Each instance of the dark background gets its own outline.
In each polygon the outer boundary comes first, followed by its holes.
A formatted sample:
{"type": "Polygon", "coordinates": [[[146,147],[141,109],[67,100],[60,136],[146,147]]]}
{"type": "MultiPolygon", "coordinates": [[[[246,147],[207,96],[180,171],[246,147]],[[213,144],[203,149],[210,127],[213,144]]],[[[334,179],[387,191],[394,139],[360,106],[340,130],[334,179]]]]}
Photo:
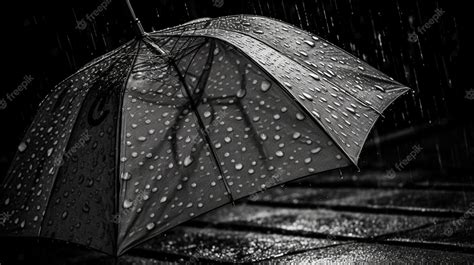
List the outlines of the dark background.
{"type": "MultiPolygon", "coordinates": [[[[262,15],[280,19],[314,33],[341,47],[413,89],[387,110],[385,117],[378,122],[361,160],[362,166],[378,162],[391,163],[403,158],[410,152],[411,146],[427,136],[431,140],[425,143],[423,155],[433,169],[460,168],[473,168],[474,155],[473,134],[474,101],[466,98],[466,91],[474,88],[472,81],[472,13],[466,1],[444,1],[316,0],[164,0],[160,1],[131,1],[147,32],[183,23],[201,17],[213,17],[241,13],[262,15]],[[446,11],[437,22],[419,36],[419,42],[410,42],[407,37],[418,27],[429,21],[438,7],[446,11]]],[[[119,46],[135,36],[124,0],[114,0],[83,30],[77,28],[77,21],[92,13],[104,1],[72,1],[52,2],[19,0],[12,3],[4,4],[2,21],[3,65],[4,82],[0,89],[0,100],[16,89],[27,75],[31,75],[35,80],[0,112],[1,131],[0,180],[4,176],[13,157],[18,144],[35,114],[40,101],[51,91],[54,85],[71,74],[87,62],[119,46]]]]}

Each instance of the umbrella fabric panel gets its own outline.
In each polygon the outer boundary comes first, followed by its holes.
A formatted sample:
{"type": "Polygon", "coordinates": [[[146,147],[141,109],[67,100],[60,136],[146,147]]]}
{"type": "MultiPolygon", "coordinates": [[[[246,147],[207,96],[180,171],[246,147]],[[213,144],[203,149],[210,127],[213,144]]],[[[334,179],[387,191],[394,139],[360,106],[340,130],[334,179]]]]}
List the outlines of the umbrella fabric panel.
{"type": "Polygon", "coordinates": [[[255,16],[233,16],[214,20],[207,28],[213,28],[227,30],[233,30],[233,25],[239,25],[234,31],[243,33],[258,40],[275,49],[280,53],[298,63],[303,65],[316,74],[328,84],[331,84],[342,90],[343,89],[362,102],[381,112],[392,101],[384,99],[385,97],[394,98],[399,94],[390,92],[390,90],[403,88],[407,89],[405,86],[393,80],[393,79],[329,42],[303,30],[283,22],[268,18],[255,16]]]}
{"type": "Polygon", "coordinates": [[[286,93],[284,88],[239,50],[224,42],[211,38],[194,54],[190,54],[179,61],[179,69],[187,69],[184,75],[201,76],[201,81],[190,85],[198,104],[199,112],[212,143],[212,148],[217,155],[219,164],[225,180],[230,189],[234,200],[282,183],[319,172],[349,165],[350,162],[320,126],[304,113],[295,99],[286,93]]]}
{"type": "MultiPolygon", "coordinates": [[[[119,254],[137,244],[151,238],[164,231],[192,218],[229,202],[230,200],[216,165],[211,157],[211,153],[201,131],[196,115],[192,110],[190,102],[179,76],[174,67],[161,57],[156,55],[153,50],[143,47],[128,83],[124,98],[122,125],[121,167],[120,193],[119,254]]],[[[172,40],[167,45],[175,46],[172,40]]],[[[194,47],[193,42],[187,47],[194,47]]]]}
{"type": "MultiPolygon", "coordinates": [[[[281,49],[279,40],[270,34],[266,34],[261,28],[252,28],[252,21],[257,18],[242,16],[217,19],[186,26],[178,36],[193,36],[200,35],[221,39],[237,47],[243,51],[257,63],[276,78],[325,129],[334,141],[340,146],[353,162],[357,162],[363,144],[370,130],[383,109],[408,89],[404,87],[345,52],[321,40],[317,47],[314,37],[309,45],[301,36],[294,36],[289,33],[288,25],[266,18],[259,18],[268,23],[273,23],[275,28],[280,28],[280,36],[288,35],[289,40],[296,38],[295,44],[311,50],[302,53],[308,55],[307,60],[294,59],[305,56],[300,53],[290,53],[289,44],[284,44],[281,49]],[[371,80],[372,87],[364,89],[374,94],[375,99],[370,101],[357,91],[364,90],[360,84],[365,84],[360,80],[371,80]],[[333,52],[331,58],[316,55],[309,59],[310,54],[326,54],[325,49],[333,52]],[[335,55],[340,59],[332,60],[335,55]],[[285,26],[287,30],[281,30],[285,26]]],[[[156,38],[165,34],[177,34],[177,30],[171,29],[167,31],[154,33],[156,38]]]]}
{"type": "MultiPolygon", "coordinates": [[[[83,121],[87,106],[83,106],[85,100],[95,93],[94,88],[98,88],[96,84],[104,81],[104,75],[110,74],[116,60],[132,51],[133,45],[129,44],[122,47],[101,60],[80,71],[59,84],[49,96],[43,101],[33,122],[19,146],[11,168],[3,185],[1,195],[2,210],[12,215],[0,231],[1,235],[14,236],[46,236],[82,244],[89,244],[84,236],[79,234],[96,225],[96,221],[89,218],[79,218],[87,208],[82,200],[82,196],[88,196],[88,200],[96,202],[89,204],[90,209],[94,207],[103,199],[103,194],[92,194],[83,192],[78,182],[85,186],[91,181],[101,176],[95,175],[84,178],[78,171],[77,165],[86,166],[86,158],[92,160],[92,156],[83,155],[80,147],[74,152],[70,152],[79,135],[85,136],[84,129],[77,125],[75,121],[83,121]],[[68,210],[68,214],[63,216],[64,210],[68,210]],[[57,228],[56,232],[52,231],[57,228]]],[[[100,242],[90,245],[100,250],[105,250],[100,242]]],[[[85,143],[82,139],[80,143],[88,144],[88,149],[93,142],[85,143]]],[[[89,134],[94,135],[94,131],[90,130],[89,134]]]]}
{"type": "Polygon", "coordinates": [[[56,184],[51,196],[42,231],[42,236],[55,238],[83,244],[107,253],[113,253],[116,245],[117,228],[116,219],[118,197],[116,195],[119,175],[118,166],[118,144],[121,140],[119,138],[119,115],[122,92],[136,55],[135,44],[121,54],[112,57],[110,66],[102,69],[98,77],[94,80],[84,101],[69,140],[68,154],[62,158],[64,163],[56,178],[56,184]]]}

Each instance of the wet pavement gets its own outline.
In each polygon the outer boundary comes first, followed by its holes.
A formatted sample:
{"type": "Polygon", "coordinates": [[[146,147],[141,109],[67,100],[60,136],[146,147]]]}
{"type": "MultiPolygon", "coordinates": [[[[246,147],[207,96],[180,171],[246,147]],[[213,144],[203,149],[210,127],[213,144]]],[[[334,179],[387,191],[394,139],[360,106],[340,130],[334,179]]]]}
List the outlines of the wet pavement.
{"type": "MultiPolygon", "coordinates": [[[[344,263],[363,262],[390,263],[474,263],[474,224],[472,204],[474,197],[473,192],[439,189],[414,189],[389,187],[375,188],[365,185],[352,188],[334,183],[323,188],[310,187],[304,180],[285,187],[271,189],[234,205],[228,205],[184,224],[134,249],[118,260],[119,264],[145,264],[254,263],[323,263],[327,262],[344,263]]],[[[43,261],[54,255],[64,258],[60,261],[47,261],[51,264],[64,264],[64,259],[69,264],[114,264],[115,261],[100,254],[92,254],[86,251],[62,251],[60,247],[50,247],[46,252],[37,254],[43,261]]],[[[368,175],[377,173],[367,171],[368,175]]],[[[334,181],[342,181],[338,178],[334,181]]]]}
{"type": "Polygon", "coordinates": [[[279,263],[304,264],[312,263],[313,264],[350,264],[359,263],[382,264],[454,264],[461,263],[465,264],[473,262],[474,255],[455,253],[456,252],[439,251],[419,248],[400,246],[394,246],[378,244],[353,243],[355,244],[349,244],[297,254],[275,259],[274,262],[279,263]]]}

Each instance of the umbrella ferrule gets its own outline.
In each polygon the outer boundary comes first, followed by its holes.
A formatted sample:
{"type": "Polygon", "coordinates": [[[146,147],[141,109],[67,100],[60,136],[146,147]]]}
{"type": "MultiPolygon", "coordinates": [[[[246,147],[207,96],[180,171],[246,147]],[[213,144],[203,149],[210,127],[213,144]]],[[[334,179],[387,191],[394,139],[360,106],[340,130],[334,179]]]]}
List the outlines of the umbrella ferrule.
{"type": "Polygon", "coordinates": [[[139,19],[137,17],[134,22],[136,30],[140,37],[142,37],[146,36],[146,34],[142,25],[139,19]]]}

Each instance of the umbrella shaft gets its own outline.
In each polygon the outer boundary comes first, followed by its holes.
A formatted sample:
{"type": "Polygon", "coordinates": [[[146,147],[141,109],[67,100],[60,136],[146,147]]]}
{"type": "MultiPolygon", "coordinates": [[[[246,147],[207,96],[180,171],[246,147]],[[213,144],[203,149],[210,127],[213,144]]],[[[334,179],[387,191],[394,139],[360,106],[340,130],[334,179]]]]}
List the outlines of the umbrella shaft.
{"type": "Polygon", "coordinates": [[[125,0],[126,2],[131,15],[135,26],[137,31],[138,32],[140,37],[141,37],[145,36],[145,32],[142,25],[140,21],[136,16],[132,6],[131,5],[130,0],[125,0]]]}

